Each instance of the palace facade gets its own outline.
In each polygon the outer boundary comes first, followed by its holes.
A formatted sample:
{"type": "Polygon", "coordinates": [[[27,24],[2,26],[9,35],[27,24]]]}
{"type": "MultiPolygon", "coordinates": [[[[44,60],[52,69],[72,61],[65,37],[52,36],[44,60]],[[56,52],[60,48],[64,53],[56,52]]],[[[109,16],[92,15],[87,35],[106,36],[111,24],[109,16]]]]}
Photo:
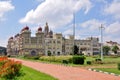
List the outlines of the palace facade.
{"type": "Polygon", "coordinates": [[[65,55],[72,54],[72,49],[74,44],[78,46],[79,50],[79,53],[81,53],[81,52],[85,54],[85,55],[89,55],[98,54],[100,50],[100,46],[99,39],[95,37],[90,37],[84,40],[80,40],[74,39],[74,36],[70,35],[68,39],[67,39],[64,37],[63,37],[62,33],[53,33],[53,31],[49,29],[48,23],[47,22],[44,28],[44,31],[40,26],[36,32],[35,37],[32,37],[31,35],[31,31],[28,26],[24,27],[21,31],[21,32],[17,34],[13,37],[10,37],[8,41],[7,50],[8,55],[22,55],[29,54],[34,55],[38,54],[43,55],[48,55],[48,51],[49,52],[53,55],[65,55]]]}

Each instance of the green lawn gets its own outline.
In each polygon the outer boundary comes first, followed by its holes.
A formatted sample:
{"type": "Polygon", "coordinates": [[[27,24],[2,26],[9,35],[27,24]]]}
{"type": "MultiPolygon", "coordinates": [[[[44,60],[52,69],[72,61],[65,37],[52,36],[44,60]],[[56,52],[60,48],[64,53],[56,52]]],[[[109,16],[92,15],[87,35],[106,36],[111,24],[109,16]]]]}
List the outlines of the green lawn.
{"type": "MultiPolygon", "coordinates": [[[[96,58],[100,58],[100,56],[99,55],[95,56],[86,56],[85,63],[84,65],[78,65],[70,63],[65,65],[76,66],[88,68],[117,68],[117,64],[120,63],[120,57],[116,56],[104,56],[103,60],[103,64],[94,64],[94,63],[91,65],[86,64],[87,61],[91,61],[94,62],[96,58]]],[[[58,60],[56,62],[42,61],[40,60],[41,58],[39,60],[27,59],[22,57],[18,57],[21,59],[35,61],[48,63],[57,64],[64,64],[59,61],[61,60],[65,60],[70,57],[73,57],[71,56],[54,56],[57,58],[54,60],[58,60]]],[[[52,56],[43,56],[42,59],[44,57],[44,59],[52,58],[50,57],[52,56]]],[[[54,57],[53,56],[53,58],[54,58],[54,57]]]]}
{"type": "MultiPolygon", "coordinates": [[[[57,79],[51,76],[44,73],[42,73],[31,68],[24,66],[22,66],[22,71],[21,69],[22,74],[18,77],[17,77],[14,79],[12,80],[57,80],[57,79]]],[[[0,80],[4,80],[5,79],[0,79],[0,80]]]]}
{"type": "MultiPolygon", "coordinates": [[[[103,58],[103,62],[106,64],[113,64],[120,63],[120,57],[116,56],[104,56],[103,58]]],[[[95,61],[96,58],[100,58],[100,56],[96,56],[98,57],[86,57],[86,61],[95,61]]]]}
{"type": "Polygon", "coordinates": [[[96,68],[96,70],[101,70],[101,71],[113,73],[118,74],[120,75],[120,70],[119,70],[116,68],[96,68]]]}
{"type": "Polygon", "coordinates": [[[28,67],[23,66],[22,70],[24,74],[23,76],[18,77],[18,80],[58,80],[56,79],[51,76],[40,72],[28,67]]]}

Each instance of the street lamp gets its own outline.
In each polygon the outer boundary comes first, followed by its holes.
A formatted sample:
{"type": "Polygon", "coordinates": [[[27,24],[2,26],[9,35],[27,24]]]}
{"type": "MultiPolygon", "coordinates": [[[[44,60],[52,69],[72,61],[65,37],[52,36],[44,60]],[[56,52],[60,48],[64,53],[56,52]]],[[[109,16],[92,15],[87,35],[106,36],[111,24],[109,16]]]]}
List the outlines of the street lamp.
{"type": "Polygon", "coordinates": [[[105,29],[101,23],[100,29],[101,37],[101,60],[103,60],[103,29],[105,29]]]}

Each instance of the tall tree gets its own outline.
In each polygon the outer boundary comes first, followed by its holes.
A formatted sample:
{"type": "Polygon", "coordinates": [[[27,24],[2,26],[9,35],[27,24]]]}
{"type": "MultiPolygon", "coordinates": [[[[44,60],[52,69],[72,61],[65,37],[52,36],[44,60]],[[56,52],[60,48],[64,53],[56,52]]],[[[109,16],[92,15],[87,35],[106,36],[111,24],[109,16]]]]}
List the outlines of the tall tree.
{"type": "Polygon", "coordinates": [[[46,52],[48,53],[48,56],[51,56],[51,51],[46,52]]]}
{"type": "Polygon", "coordinates": [[[118,53],[116,52],[120,49],[119,48],[118,46],[113,46],[112,51],[116,54],[118,53]]]}
{"type": "Polygon", "coordinates": [[[73,53],[74,55],[78,55],[78,53],[79,49],[77,45],[74,45],[73,48],[73,53]]]}
{"type": "Polygon", "coordinates": [[[108,46],[103,46],[103,53],[106,55],[108,55],[109,50],[110,52],[110,47],[108,46]]]}

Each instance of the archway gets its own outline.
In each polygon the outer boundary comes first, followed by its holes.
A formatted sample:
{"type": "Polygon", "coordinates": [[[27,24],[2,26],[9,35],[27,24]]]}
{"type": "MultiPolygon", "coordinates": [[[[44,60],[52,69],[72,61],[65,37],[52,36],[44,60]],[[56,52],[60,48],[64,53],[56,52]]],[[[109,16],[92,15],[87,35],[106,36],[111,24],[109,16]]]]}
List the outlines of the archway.
{"type": "Polygon", "coordinates": [[[36,51],[32,50],[31,53],[32,56],[36,56],[37,52],[36,54],[36,51]]]}

